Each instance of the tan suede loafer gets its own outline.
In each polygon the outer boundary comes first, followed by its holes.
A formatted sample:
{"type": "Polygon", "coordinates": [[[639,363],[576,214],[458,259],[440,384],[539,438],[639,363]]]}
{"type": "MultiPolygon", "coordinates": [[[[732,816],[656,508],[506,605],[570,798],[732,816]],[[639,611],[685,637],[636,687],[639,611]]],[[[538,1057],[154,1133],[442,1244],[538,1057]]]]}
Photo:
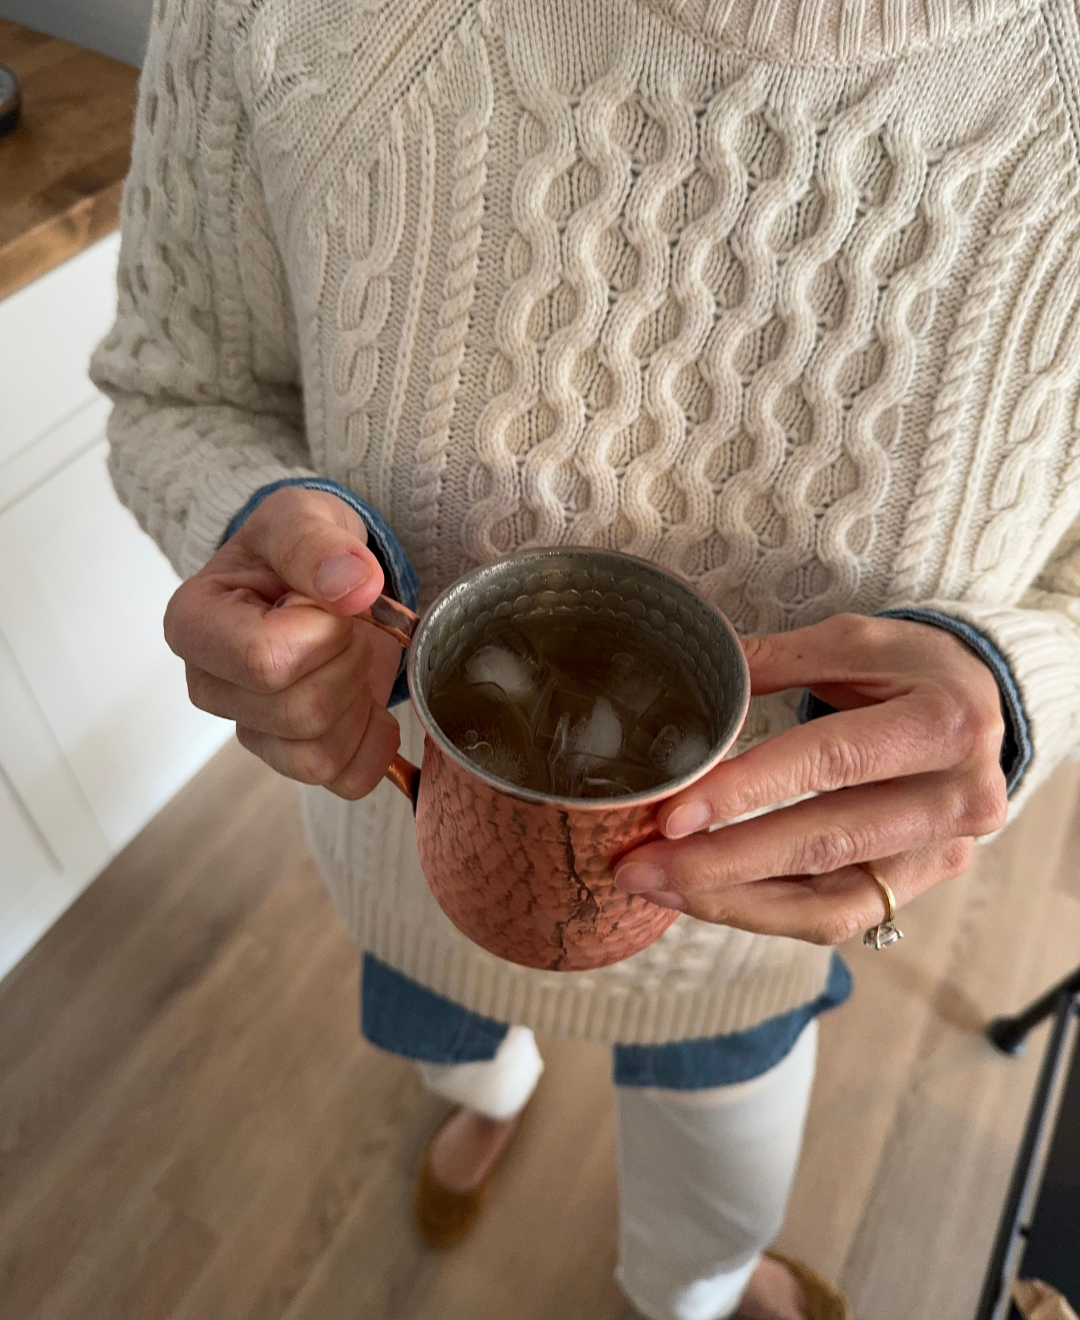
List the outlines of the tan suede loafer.
{"type": "Polygon", "coordinates": [[[812,1268],[804,1263],[773,1250],[767,1250],[764,1255],[782,1265],[797,1279],[803,1290],[806,1301],[806,1320],[853,1320],[853,1313],[844,1295],[812,1268]]]}
{"type": "Polygon", "coordinates": [[[435,1179],[431,1167],[432,1149],[440,1133],[459,1110],[453,1109],[442,1121],[434,1131],[419,1161],[414,1184],[413,1213],[416,1227],[427,1244],[435,1249],[445,1249],[454,1246],[467,1235],[480,1212],[487,1193],[517,1135],[520,1125],[515,1129],[482,1181],[474,1188],[466,1192],[458,1192],[446,1188],[435,1179]]]}

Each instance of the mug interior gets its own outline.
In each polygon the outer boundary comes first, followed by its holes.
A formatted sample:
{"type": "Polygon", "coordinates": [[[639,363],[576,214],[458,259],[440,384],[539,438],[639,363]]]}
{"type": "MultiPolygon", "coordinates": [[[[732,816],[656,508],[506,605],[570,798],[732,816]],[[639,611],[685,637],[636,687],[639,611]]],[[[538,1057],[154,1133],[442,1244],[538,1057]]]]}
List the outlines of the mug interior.
{"type": "Polygon", "coordinates": [[[409,680],[412,699],[425,730],[447,754],[474,775],[507,794],[531,801],[567,803],[584,808],[623,806],[668,796],[694,780],[723,757],[743,724],[749,699],[749,679],[745,658],[734,631],[723,615],[687,584],[646,561],[613,551],[564,548],[521,552],[475,570],[445,591],[426,613],[415,634],[409,656],[409,680]],[[457,667],[472,639],[495,619],[516,621],[614,621],[633,634],[659,640],[683,665],[697,684],[710,712],[710,752],[692,772],[644,792],[612,798],[565,798],[515,786],[482,770],[444,736],[428,708],[428,696],[436,682],[457,667]]]}

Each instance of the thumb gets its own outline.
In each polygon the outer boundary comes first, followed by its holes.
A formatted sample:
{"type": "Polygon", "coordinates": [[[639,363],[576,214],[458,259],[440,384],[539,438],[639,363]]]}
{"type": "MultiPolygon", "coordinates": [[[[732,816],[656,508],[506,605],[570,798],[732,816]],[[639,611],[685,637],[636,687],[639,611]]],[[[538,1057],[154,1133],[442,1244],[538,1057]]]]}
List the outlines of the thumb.
{"type": "Polygon", "coordinates": [[[346,503],[330,493],[289,487],[262,503],[242,530],[249,546],[290,590],[301,594],[334,615],[354,615],[368,608],[383,590],[384,576],[377,560],[367,545],[367,530],[359,516],[346,503]]]}

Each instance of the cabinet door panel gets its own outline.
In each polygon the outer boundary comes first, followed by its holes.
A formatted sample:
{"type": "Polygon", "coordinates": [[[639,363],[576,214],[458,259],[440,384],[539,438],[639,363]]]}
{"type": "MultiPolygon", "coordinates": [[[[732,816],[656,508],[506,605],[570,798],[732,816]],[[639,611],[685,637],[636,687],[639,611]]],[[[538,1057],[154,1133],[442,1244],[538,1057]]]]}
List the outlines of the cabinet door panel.
{"type": "Polygon", "coordinates": [[[4,462],[94,397],[95,390],[88,377],[87,366],[91,352],[110,327],[116,308],[115,278],[120,235],[114,233],[0,302],[0,462],[4,462]]]}
{"type": "Polygon", "coordinates": [[[121,847],[226,739],[231,727],[194,709],[188,702],[182,664],[163,642],[161,619],[177,580],[170,566],[116,499],[106,469],[107,446],[102,441],[0,517],[0,563],[19,567],[0,575],[0,628],[112,850],[121,847]]]}
{"type": "MultiPolygon", "coordinates": [[[[0,633],[0,771],[22,813],[55,864],[55,868],[77,884],[92,876],[106,862],[110,849],[87,800],[67,764],[62,751],[5,640],[0,633]]],[[[19,881],[4,869],[9,863],[0,861],[0,891],[19,881]]]]}
{"type": "Polygon", "coordinates": [[[0,978],[17,961],[45,927],[40,924],[44,909],[50,909],[46,923],[67,904],[67,887],[58,860],[25,811],[7,776],[0,770],[0,978]]]}

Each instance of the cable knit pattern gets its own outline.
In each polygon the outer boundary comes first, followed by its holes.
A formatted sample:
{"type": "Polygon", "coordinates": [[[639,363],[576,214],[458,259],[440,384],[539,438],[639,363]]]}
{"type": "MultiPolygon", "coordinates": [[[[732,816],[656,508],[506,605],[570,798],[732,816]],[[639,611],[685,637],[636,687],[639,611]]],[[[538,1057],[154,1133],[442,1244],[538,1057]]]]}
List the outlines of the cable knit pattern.
{"type": "MultiPolygon", "coordinates": [[[[461,385],[461,373],[471,312],[475,296],[483,222],[488,140],[487,130],[493,108],[494,93],[486,50],[479,33],[463,34],[462,51],[476,74],[462,90],[462,104],[455,118],[447,270],[417,448],[413,506],[418,537],[436,522],[440,483],[447,459],[455,401],[461,385]]],[[[433,576],[437,566],[432,560],[437,538],[429,538],[429,553],[422,567],[433,576]]],[[[434,113],[425,105],[424,116],[434,113]]]]}
{"type": "MultiPolygon", "coordinates": [[[[571,543],[627,549],[686,575],[744,630],[788,629],[843,611],[918,604],[968,620],[1007,657],[1033,733],[1034,753],[1012,810],[1080,743],[1080,34],[1071,0],[360,0],[189,0],[158,5],[140,93],[132,170],[125,192],[117,325],[94,357],[93,376],[116,400],[110,431],[116,489],[184,575],[197,570],[254,489],[284,477],[316,474],[347,484],[393,525],[418,567],[425,602],[472,566],[520,546],[571,543]]],[[[586,976],[530,973],[477,950],[440,915],[419,872],[407,803],[382,788],[360,804],[306,791],[308,829],[335,901],[354,936],[391,965],[481,1013],[590,1039],[648,1042],[743,1029],[814,997],[826,980],[828,951],[680,919],[657,944],[625,963],[586,976]]],[[[794,722],[797,693],[754,700],[738,751],[794,722]]],[[[419,726],[404,713],[404,747],[419,756],[419,726]]]]}
{"type": "MultiPolygon", "coordinates": [[[[587,502],[573,523],[573,536],[584,542],[592,541],[617,518],[620,488],[608,456],[618,435],[637,418],[642,385],[630,345],[648,309],[648,290],[640,282],[619,293],[609,314],[610,284],[601,260],[600,246],[612,232],[628,202],[634,177],[630,151],[612,133],[616,116],[633,93],[632,55],[627,51],[610,74],[597,80],[583,97],[579,121],[583,156],[599,173],[595,199],[579,213],[578,295],[583,307],[578,324],[580,354],[591,344],[598,346],[597,360],[602,362],[610,378],[611,400],[590,418],[580,416],[580,440],[572,454],[584,472],[589,488],[587,502]],[[586,236],[591,243],[582,253],[586,236]]],[[[634,234],[635,218],[627,214],[627,236],[634,234]]],[[[635,204],[640,214],[640,189],[635,204]]]]}
{"type": "MultiPolygon", "coordinates": [[[[370,438],[368,407],[377,386],[381,362],[380,337],[389,316],[393,285],[389,271],[401,240],[407,175],[400,115],[394,116],[373,170],[350,168],[346,173],[347,204],[344,209],[345,247],[351,261],[339,292],[337,314],[339,334],[330,366],[330,381],[344,403],[337,442],[357,462],[364,462],[370,438]]],[[[336,220],[337,196],[331,193],[334,203],[332,218],[336,220]]]]}
{"type": "Polygon", "coordinates": [[[861,59],[872,61],[961,38],[1013,15],[1019,7],[1006,0],[977,0],[961,5],[942,0],[913,3],[908,0],[799,0],[649,0],[656,10],[704,40],[762,58],[784,60],[796,64],[847,64],[861,59]]]}

